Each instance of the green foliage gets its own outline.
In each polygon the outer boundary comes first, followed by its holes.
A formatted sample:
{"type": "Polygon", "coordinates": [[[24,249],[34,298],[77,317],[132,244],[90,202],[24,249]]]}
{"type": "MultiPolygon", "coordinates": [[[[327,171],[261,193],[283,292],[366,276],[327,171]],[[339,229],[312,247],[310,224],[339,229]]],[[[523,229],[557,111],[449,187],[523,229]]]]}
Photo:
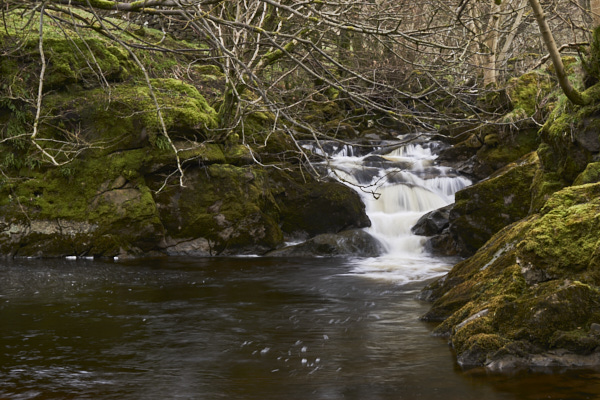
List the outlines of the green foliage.
{"type": "Polygon", "coordinates": [[[153,143],[158,149],[163,150],[169,150],[170,146],[168,138],[163,135],[159,135],[157,136],[156,136],[153,143]]]}
{"type": "Polygon", "coordinates": [[[22,101],[13,100],[5,97],[0,97],[0,138],[16,138],[12,141],[8,141],[15,147],[20,148],[24,147],[17,138],[27,133],[31,127],[33,120],[33,116],[29,109],[24,105],[22,101]]]}
{"type": "Polygon", "coordinates": [[[22,164],[21,160],[17,158],[13,152],[8,152],[4,154],[4,158],[2,160],[1,165],[6,168],[10,168],[15,169],[17,170],[21,168],[22,164]]]}

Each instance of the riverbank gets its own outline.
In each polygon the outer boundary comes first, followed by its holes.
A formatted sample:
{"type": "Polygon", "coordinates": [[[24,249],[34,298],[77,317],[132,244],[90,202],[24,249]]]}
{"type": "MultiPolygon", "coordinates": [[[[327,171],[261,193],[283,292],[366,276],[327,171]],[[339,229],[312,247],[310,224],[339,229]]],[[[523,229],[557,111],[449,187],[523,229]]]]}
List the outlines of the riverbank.
{"type": "Polygon", "coordinates": [[[457,202],[450,214],[450,235],[471,243],[474,255],[457,264],[448,275],[426,288],[421,296],[433,302],[432,309],[422,318],[441,322],[433,334],[448,337],[462,367],[484,366],[490,370],[501,371],[542,366],[581,367],[597,366],[600,358],[600,205],[598,201],[600,190],[598,168],[600,156],[600,141],[597,127],[599,91],[598,77],[591,76],[586,94],[595,99],[589,106],[574,106],[560,95],[540,132],[541,143],[536,151],[495,173],[491,177],[457,195],[457,202]],[[482,229],[464,230],[465,222],[482,229]]]}
{"type": "MultiPolygon", "coordinates": [[[[0,122],[2,129],[0,159],[0,254],[5,257],[128,257],[162,255],[189,255],[202,256],[265,253],[283,246],[285,242],[370,226],[359,197],[353,190],[335,181],[318,178],[311,169],[312,156],[298,146],[293,132],[277,126],[276,116],[258,105],[256,111],[247,113],[237,125],[230,126],[226,121],[236,109],[227,99],[227,79],[217,64],[198,63],[195,57],[206,52],[205,45],[166,38],[160,31],[113,21],[124,26],[122,33],[162,44],[160,49],[140,50],[136,57],[119,40],[91,30],[65,35],[62,25],[51,21],[44,25],[45,76],[40,75],[39,39],[25,37],[20,53],[10,51],[29,20],[15,13],[8,14],[10,29],[0,33],[0,42],[8,55],[0,60],[0,122]],[[38,85],[42,94],[38,110],[32,107],[38,85]],[[183,65],[189,67],[185,74],[180,73],[183,65]],[[35,137],[28,134],[35,128],[35,137]]],[[[328,109],[341,111],[335,102],[325,99],[328,109]]],[[[327,110],[313,113],[325,123],[327,110]]],[[[255,94],[247,92],[248,99],[256,100],[255,94]]]]}

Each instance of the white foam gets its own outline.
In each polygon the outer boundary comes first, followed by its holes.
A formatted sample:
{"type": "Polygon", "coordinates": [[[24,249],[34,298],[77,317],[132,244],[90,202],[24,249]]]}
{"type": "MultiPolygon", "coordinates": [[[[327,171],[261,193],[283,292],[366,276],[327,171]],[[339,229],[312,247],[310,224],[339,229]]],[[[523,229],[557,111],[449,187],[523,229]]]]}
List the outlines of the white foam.
{"type": "Polygon", "coordinates": [[[471,184],[470,180],[457,174],[447,167],[432,167],[437,157],[430,148],[419,144],[409,144],[397,148],[382,156],[386,160],[401,162],[404,170],[392,163],[390,168],[374,171],[363,166],[362,162],[365,157],[353,157],[349,151],[337,151],[329,166],[335,171],[331,174],[361,193],[366,208],[366,212],[373,224],[366,230],[381,242],[386,251],[385,255],[377,258],[357,260],[353,273],[376,279],[391,279],[398,282],[406,283],[414,281],[421,281],[443,275],[450,268],[449,264],[429,256],[424,251],[425,237],[413,235],[411,229],[421,216],[428,212],[454,202],[454,196],[457,191],[471,184]],[[372,180],[366,183],[358,181],[366,178],[372,180]]]}

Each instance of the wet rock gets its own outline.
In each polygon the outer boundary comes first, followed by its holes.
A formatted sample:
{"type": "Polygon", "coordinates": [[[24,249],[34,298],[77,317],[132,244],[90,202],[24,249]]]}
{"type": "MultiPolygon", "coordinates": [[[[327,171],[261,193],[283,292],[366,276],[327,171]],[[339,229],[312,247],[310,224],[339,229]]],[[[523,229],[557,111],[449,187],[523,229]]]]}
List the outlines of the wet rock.
{"type": "Polygon", "coordinates": [[[448,205],[448,206],[432,211],[421,217],[411,229],[414,234],[422,236],[432,236],[440,234],[449,226],[449,215],[453,205],[448,205]]]}
{"type": "Polygon", "coordinates": [[[574,137],[576,142],[582,147],[588,151],[592,153],[596,153],[600,152],[600,131],[598,125],[598,119],[599,115],[592,115],[592,116],[585,118],[581,121],[581,128],[576,133],[574,137]]]}
{"type": "Polygon", "coordinates": [[[430,254],[435,256],[446,257],[452,257],[460,255],[461,251],[457,244],[454,240],[448,229],[446,229],[441,233],[437,235],[431,237],[426,241],[424,246],[426,251],[430,254]]]}
{"type": "Polygon", "coordinates": [[[204,257],[213,255],[214,242],[213,244],[208,240],[204,238],[192,238],[187,240],[183,239],[176,240],[172,238],[168,237],[162,246],[166,254],[176,256],[195,256],[204,257]]]}
{"type": "Polygon", "coordinates": [[[363,230],[350,230],[334,234],[325,234],[319,235],[300,244],[276,250],[267,254],[267,256],[288,257],[307,257],[322,256],[329,257],[346,256],[369,257],[375,257],[383,254],[383,247],[379,241],[363,230]]]}
{"type": "Polygon", "coordinates": [[[295,179],[287,173],[279,172],[270,174],[270,190],[277,205],[280,225],[282,231],[287,238],[305,238],[324,233],[336,233],[344,230],[368,227],[371,223],[365,212],[365,207],[359,195],[353,190],[338,182],[321,182],[315,181],[303,182],[301,177],[295,179]]]}

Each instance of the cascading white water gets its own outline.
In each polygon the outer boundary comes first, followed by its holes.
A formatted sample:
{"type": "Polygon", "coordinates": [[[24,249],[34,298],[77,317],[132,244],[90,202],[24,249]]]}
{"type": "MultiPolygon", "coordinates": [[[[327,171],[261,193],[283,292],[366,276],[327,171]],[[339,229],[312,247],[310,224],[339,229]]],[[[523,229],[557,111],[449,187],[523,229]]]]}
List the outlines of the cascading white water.
{"type": "Polygon", "coordinates": [[[411,229],[421,216],[428,212],[452,203],[456,192],[471,184],[470,180],[458,174],[449,167],[440,166],[435,163],[437,156],[433,150],[440,143],[432,142],[403,144],[388,151],[380,149],[373,153],[362,156],[353,156],[356,152],[348,146],[334,147],[329,154],[329,167],[332,175],[359,191],[366,206],[366,211],[373,225],[367,231],[382,243],[386,250],[386,254],[380,257],[368,260],[361,260],[355,268],[355,272],[379,278],[389,278],[402,282],[422,280],[447,272],[447,264],[426,254],[423,249],[426,238],[412,234],[411,229]]]}

